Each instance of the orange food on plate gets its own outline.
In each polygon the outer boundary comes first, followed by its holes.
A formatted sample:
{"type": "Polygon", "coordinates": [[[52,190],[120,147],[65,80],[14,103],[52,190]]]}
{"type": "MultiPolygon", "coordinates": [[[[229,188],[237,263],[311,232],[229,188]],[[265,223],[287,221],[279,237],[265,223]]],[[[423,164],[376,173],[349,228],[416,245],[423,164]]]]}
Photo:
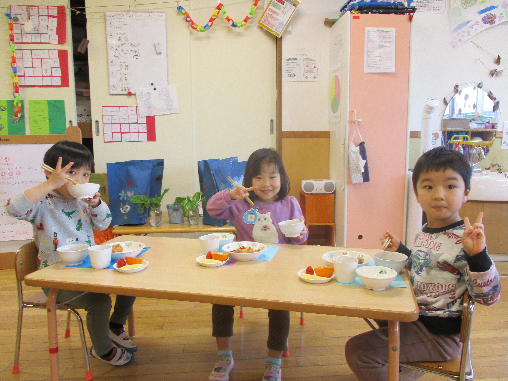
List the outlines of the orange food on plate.
{"type": "Polygon", "coordinates": [[[142,264],[142,260],[141,258],[125,256],[125,260],[127,264],[127,265],[142,264]]]}
{"type": "Polygon", "coordinates": [[[212,258],[215,260],[219,260],[223,262],[227,260],[229,256],[229,254],[228,253],[212,252],[212,258]]]}
{"type": "Polygon", "coordinates": [[[329,278],[333,275],[334,269],[334,267],[316,267],[314,270],[315,274],[319,276],[329,278]]]}

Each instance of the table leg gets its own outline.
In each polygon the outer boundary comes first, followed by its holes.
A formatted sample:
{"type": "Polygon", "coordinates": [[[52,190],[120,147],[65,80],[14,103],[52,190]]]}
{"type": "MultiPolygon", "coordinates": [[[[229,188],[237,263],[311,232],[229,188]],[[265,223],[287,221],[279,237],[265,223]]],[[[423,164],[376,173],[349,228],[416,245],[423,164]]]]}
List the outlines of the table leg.
{"type": "Polygon", "coordinates": [[[56,300],[59,289],[52,288],[48,294],[47,307],[48,328],[49,342],[50,370],[51,376],[51,380],[55,381],[59,380],[59,365],[58,344],[57,327],[56,304],[56,300]]]}
{"type": "Polygon", "coordinates": [[[399,362],[400,340],[400,329],[398,321],[388,321],[389,335],[389,341],[388,339],[389,346],[388,369],[388,381],[399,381],[399,362]]]}

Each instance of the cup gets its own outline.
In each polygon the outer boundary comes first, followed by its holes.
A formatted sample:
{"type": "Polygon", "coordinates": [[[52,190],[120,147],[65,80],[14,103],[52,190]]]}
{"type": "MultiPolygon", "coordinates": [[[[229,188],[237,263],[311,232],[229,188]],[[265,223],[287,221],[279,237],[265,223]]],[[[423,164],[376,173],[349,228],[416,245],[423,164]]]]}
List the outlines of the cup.
{"type": "Polygon", "coordinates": [[[88,252],[90,259],[92,267],[96,269],[103,269],[109,267],[111,263],[112,253],[112,245],[96,245],[88,248],[88,252]]]}
{"type": "Polygon", "coordinates": [[[202,254],[206,254],[210,251],[215,252],[219,251],[219,246],[221,237],[219,235],[213,234],[208,234],[200,237],[199,237],[201,248],[201,252],[202,254]]]}
{"type": "Polygon", "coordinates": [[[348,256],[335,256],[333,259],[335,276],[338,282],[343,283],[352,283],[355,279],[356,274],[356,270],[358,266],[358,260],[356,257],[348,256]]]}

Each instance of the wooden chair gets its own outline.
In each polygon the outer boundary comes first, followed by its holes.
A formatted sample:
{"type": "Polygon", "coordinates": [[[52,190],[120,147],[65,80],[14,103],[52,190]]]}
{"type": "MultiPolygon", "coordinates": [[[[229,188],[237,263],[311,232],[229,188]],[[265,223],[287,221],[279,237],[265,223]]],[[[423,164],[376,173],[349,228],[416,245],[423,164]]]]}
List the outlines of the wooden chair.
{"type": "MultiPolygon", "coordinates": [[[[19,359],[23,314],[24,308],[33,308],[46,309],[47,297],[42,291],[33,296],[25,298],[22,289],[24,277],[38,269],[37,260],[38,249],[33,241],[24,245],[16,252],[14,265],[17,282],[18,300],[18,316],[14,363],[12,373],[16,374],[19,373],[19,359]]],[[[86,365],[86,381],[94,380],[91,372],[87,348],[82,319],[75,307],[67,305],[63,303],[58,303],[56,309],[68,311],[65,337],[70,337],[70,317],[72,312],[77,319],[83,348],[86,365]]],[[[128,319],[128,331],[130,336],[134,338],[134,315],[132,311],[128,319]]]]}
{"type": "Polygon", "coordinates": [[[461,381],[474,379],[474,371],[472,362],[470,337],[471,335],[472,321],[475,303],[467,291],[464,297],[463,313],[460,340],[462,343],[462,349],[459,355],[447,362],[427,362],[401,363],[400,365],[407,368],[414,369],[426,372],[433,373],[459,380],[461,381]]]}

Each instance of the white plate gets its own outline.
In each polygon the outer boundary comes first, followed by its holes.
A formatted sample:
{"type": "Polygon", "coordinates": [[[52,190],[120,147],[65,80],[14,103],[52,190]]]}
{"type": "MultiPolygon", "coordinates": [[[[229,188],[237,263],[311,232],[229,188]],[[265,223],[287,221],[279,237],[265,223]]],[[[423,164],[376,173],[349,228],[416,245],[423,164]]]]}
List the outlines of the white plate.
{"type": "Polygon", "coordinates": [[[122,241],[124,242],[119,242],[107,243],[111,246],[118,244],[122,245],[123,251],[116,253],[112,252],[112,260],[117,261],[121,258],[125,258],[125,256],[136,257],[145,247],[144,243],[129,241],[122,241]]]}
{"type": "Polygon", "coordinates": [[[310,279],[302,277],[301,274],[306,272],[306,269],[301,269],[303,270],[298,271],[298,274],[299,278],[308,283],[313,283],[317,284],[326,283],[332,280],[335,276],[334,273],[331,277],[323,279],[310,279]]]}
{"type": "Polygon", "coordinates": [[[338,250],[334,251],[331,251],[323,254],[322,258],[327,262],[332,264],[333,265],[334,264],[333,259],[334,256],[343,255],[348,254],[346,255],[352,256],[357,258],[361,256],[364,260],[364,262],[363,263],[358,265],[358,266],[362,266],[366,265],[372,261],[372,257],[371,256],[361,252],[350,250],[338,250]]]}
{"type": "Polygon", "coordinates": [[[201,262],[201,259],[206,259],[206,255],[201,255],[197,257],[196,260],[201,266],[208,267],[218,267],[224,265],[228,260],[215,263],[205,263],[201,262]]]}
{"type": "Polygon", "coordinates": [[[267,248],[267,246],[261,243],[245,241],[238,242],[234,242],[227,244],[222,247],[222,250],[229,253],[232,260],[239,261],[251,261],[259,257],[267,248]],[[236,253],[233,251],[237,249],[242,246],[249,247],[260,249],[258,251],[250,253],[236,253]]]}
{"type": "Polygon", "coordinates": [[[131,269],[124,269],[123,267],[119,268],[117,268],[117,264],[115,263],[113,266],[115,270],[124,273],[135,273],[141,271],[145,269],[149,263],[148,261],[144,260],[142,260],[142,267],[131,269]]]}

